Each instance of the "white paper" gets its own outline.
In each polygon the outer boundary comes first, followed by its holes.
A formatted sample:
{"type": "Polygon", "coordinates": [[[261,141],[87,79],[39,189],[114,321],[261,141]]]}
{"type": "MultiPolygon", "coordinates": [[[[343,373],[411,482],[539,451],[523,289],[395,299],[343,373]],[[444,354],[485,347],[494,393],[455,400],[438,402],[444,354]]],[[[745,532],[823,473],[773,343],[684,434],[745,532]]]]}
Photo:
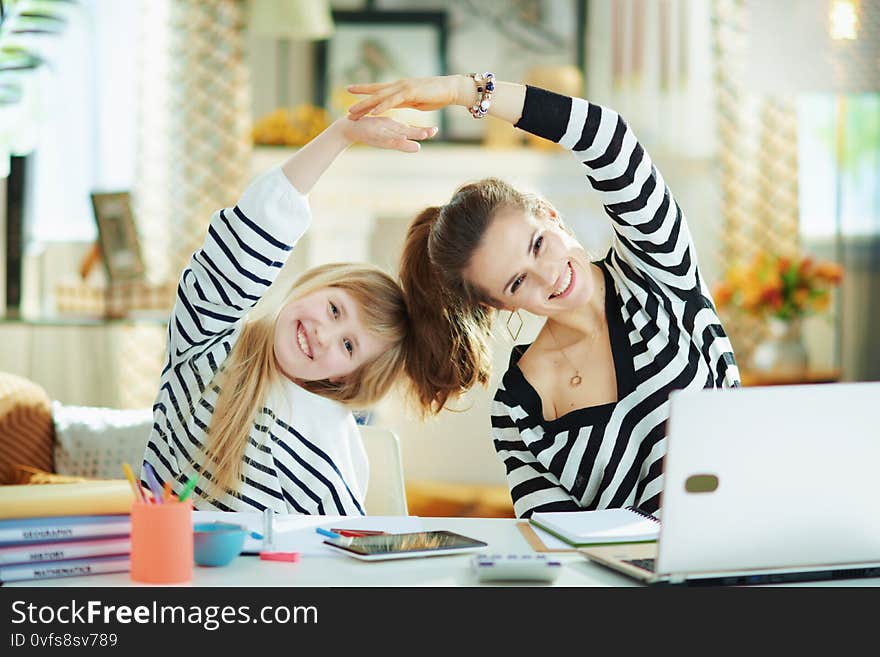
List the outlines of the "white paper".
{"type": "MultiPolygon", "coordinates": [[[[329,557],[345,557],[322,544],[326,537],[316,532],[317,527],[328,529],[335,528],[379,530],[393,534],[423,531],[423,525],[421,519],[415,516],[349,516],[283,515],[275,514],[274,519],[274,544],[271,551],[297,552],[301,555],[315,555],[329,557]]],[[[263,534],[263,518],[260,512],[193,511],[193,523],[225,522],[245,526],[248,530],[263,534]]],[[[242,553],[258,553],[264,548],[261,540],[247,537],[242,553]]]]}
{"type": "Polygon", "coordinates": [[[531,528],[539,538],[546,548],[552,550],[570,550],[574,549],[571,545],[535,525],[530,525],[531,528]]]}

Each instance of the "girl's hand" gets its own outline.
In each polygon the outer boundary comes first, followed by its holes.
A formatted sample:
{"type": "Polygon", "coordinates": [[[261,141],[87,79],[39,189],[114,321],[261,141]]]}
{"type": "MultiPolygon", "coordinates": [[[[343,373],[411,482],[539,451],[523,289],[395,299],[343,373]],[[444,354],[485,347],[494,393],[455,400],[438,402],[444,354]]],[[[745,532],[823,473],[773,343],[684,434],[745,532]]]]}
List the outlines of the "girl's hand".
{"type": "Polygon", "coordinates": [[[348,86],[347,90],[354,94],[369,94],[370,96],[349,108],[348,117],[355,121],[368,114],[377,115],[393,108],[413,108],[424,111],[436,110],[449,105],[472,105],[477,95],[473,80],[466,76],[458,75],[422,78],[408,78],[389,83],[357,84],[348,86]]]}
{"type": "Polygon", "coordinates": [[[361,143],[379,148],[394,149],[405,152],[419,152],[420,146],[419,141],[431,138],[437,134],[438,129],[434,127],[422,127],[406,125],[389,118],[381,117],[367,117],[361,120],[355,121],[348,118],[339,119],[339,128],[345,140],[350,143],[361,143]]]}

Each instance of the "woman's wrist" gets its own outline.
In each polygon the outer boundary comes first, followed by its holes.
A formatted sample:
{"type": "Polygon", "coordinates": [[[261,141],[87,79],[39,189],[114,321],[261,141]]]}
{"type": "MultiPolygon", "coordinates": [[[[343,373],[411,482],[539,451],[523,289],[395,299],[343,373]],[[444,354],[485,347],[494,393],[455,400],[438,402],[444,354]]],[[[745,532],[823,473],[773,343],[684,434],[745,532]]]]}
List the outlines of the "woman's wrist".
{"type": "Polygon", "coordinates": [[[457,85],[456,102],[454,104],[470,108],[474,106],[481,95],[477,90],[477,85],[474,79],[467,75],[460,74],[455,76],[457,85]]]}

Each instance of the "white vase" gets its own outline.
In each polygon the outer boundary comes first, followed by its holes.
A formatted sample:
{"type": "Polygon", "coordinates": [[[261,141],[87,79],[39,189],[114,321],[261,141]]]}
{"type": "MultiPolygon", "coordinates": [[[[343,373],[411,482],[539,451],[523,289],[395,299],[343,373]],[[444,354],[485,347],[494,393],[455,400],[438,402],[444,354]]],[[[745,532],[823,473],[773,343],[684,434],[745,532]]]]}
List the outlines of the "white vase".
{"type": "Polygon", "coordinates": [[[765,373],[789,377],[797,377],[805,374],[808,367],[808,354],[802,339],[800,318],[786,321],[771,317],[768,324],[769,335],[757,345],[753,352],[751,360],[751,369],[756,372],[765,373]]]}

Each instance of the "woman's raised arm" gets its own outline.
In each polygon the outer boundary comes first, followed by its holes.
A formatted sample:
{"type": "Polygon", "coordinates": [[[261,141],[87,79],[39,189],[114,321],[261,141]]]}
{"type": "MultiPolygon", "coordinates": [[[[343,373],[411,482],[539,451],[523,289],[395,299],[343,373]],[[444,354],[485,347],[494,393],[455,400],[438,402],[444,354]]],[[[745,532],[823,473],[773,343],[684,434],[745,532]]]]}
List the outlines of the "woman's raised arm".
{"type": "MultiPolygon", "coordinates": [[[[349,108],[348,118],[357,120],[369,114],[378,115],[390,109],[404,107],[428,111],[452,105],[471,107],[476,103],[479,95],[474,79],[467,75],[451,75],[423,78],[408,78],[389,83],[361,84],[348,86],[348,90],[355,94],[366,94],[370,96],[349,108]]],[[[491,103],[488,114],[515,125],[521,117],[525,99],[526,88],[524,84],[496,81],[491,103]]]]}

